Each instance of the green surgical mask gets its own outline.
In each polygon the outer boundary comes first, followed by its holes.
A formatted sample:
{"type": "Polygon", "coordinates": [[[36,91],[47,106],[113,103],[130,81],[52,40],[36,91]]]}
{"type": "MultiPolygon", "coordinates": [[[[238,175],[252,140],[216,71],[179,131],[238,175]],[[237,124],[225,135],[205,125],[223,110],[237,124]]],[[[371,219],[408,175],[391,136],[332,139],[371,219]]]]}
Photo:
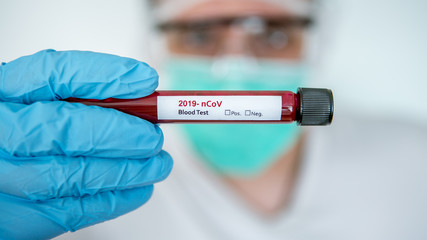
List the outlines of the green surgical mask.
{"type": "MultiPolygon", "coordinates": [[[[299,127],[294,124],[189,124],[182,126],[195,150],[206,163],[217,171],[223,174],[237,176],[252,176],[258,174],[267,168],[295,143],[300,133],[299,127]]],[[[306,65],[281,61],[256,60],[248,58],[225,58],[214,60],[195,57],[173,57],[167,63],[166,68],[170,83],[170,87],[175,90],[287,90],[294,91],[303,84],[307,76],[306,65]]]]}

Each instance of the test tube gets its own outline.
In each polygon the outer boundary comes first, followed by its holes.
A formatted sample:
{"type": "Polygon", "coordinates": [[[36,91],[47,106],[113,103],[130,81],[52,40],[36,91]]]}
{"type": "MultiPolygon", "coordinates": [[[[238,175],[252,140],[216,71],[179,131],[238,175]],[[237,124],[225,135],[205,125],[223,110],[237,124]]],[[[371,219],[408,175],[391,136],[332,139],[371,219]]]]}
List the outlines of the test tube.
{"type": "Polygon", "coordinates": [[[295,121],[300,125],[329,125],[332,121],[334,109],[333,95],[331,90],[319,88],[299,88],[296,94],[291,91],[165,91],[156,91],[152,94],[143,98],[131,99],[122,99],[110,98],[102,100],[69,98],[65,101],[82,103],[86,105],[94,105],[106,108],[112,108],[147,120],[153,123],[291,123],[295,121]]]}

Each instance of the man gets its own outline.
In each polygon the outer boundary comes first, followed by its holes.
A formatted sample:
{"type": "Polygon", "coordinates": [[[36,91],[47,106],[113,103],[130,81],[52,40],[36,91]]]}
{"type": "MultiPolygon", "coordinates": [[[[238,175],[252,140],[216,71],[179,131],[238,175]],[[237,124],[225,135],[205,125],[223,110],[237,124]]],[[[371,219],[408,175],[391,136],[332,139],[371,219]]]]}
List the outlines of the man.
{"type": "MultiPolygon", "coordinates": [[[[181,5],[188,6],[175,13],[169,11],[166,19],[163,15],[177,3],[167,1],[159,6],[160,29],[164,31],[170,53],[164,67],[169,78],[170,88],[184,90],[287,90],[295,91],[300,86],[304,85],[308,74],[307,59],[304,42],[311,19],[310,13],[311,7],[310,3],[305,1],[293,1],[282,4],[266,1],[198,1],[181,5]]],[[[302,143],[302,130],[295,125],[184,125],[184,131],[201,158],[217,172],[257,210],[264,215],[270,215],[287,204],[297,172],[302,143]]]]}
{"type": "MultiPolygon", "coordinates": [[[[422,182],[426,180],[426,154],[422,146],[426,144],[426,131],[423,127],[409,126],[383,119],[372,120],[354,116],[339,116],[331,126],[302,129],[292,125],[273,126],[257,125],[205,125],[161,126],[166,132],[165,147],[174,157],[177,163],[173,172],[166,182],[159,186],[151,202],[139,210],[115,220],[76,233],[76,238],[88,234],[106,239],[126,238],[131,239],[381,239],[424,238],[427,234],[423,226],[427,210],[422,204],[427,198],[422,182]],[[411,139],[405,143],[401,139],[411,139]]],[[[309,70],[306,40],[312,18],[312,1],[201,0],[197,1],[160,1],[155,3],[156,16],[169,50],[162,75],[169,78],[167,89],[193,90],[198,89],[237,89],[241,90],[292,89],[305,84],[309,70]]]]}

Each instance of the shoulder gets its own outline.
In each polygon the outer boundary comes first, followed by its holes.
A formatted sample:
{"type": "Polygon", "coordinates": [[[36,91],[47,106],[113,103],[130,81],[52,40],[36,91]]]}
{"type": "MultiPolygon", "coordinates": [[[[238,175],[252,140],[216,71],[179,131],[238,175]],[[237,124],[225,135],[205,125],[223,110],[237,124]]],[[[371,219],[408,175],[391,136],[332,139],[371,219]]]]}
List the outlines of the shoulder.
{"type": "Polygon", "coordinates": [[[388,118],[377,118],[347,115],[337,117],[334,121],[331,126],[327,127],[312,129],[313,134],[317,140],[316,143],[324,145],[325,148],[332,150],[336,153],[356,153],[367,152],[372,154],[389,155],[395,153],[400,153],[404,152],[408,155],[416,155],[414,156],[426,155],[427,139],[427,126],[414,123],[403,120],[388,118]]]}

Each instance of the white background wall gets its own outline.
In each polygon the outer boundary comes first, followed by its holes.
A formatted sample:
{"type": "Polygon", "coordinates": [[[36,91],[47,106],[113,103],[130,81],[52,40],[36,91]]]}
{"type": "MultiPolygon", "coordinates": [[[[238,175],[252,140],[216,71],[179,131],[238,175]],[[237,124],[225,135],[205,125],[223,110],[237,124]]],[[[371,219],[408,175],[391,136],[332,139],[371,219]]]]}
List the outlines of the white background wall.
{"type": "MultiPolygon", "coordinates": [[[[376,116],[400,117],[404,112],[404,117],[411,121],[427,125],[427,0],[335,0],[337,6],[330,9],[328,17],[334,26],[328,30],[328,45],[324,50],[324,56],[318,76],[321,80],[316,85],[333,88],[335,94],[337,118],[341,112],[355,111],[376,116]]],[[[134,58],[149,62],[153,59],[149,54],[148,39],[150,35],[147,24],[148,18],[143,0],[93,0],[89,1],[79,0],[70,1],[60,0],[16,0],[12,1],[0,0],[0,61],[7,62],[23,55],[27,55],[43,49],[50,48],[58,50],[79,49],[111,53],[134,58]]]]}
{"type": "Polygon", "coordinates": [[[61,0],[18,0],[14,1],[0,0],[0,60],[4,62],[10,61],[20,56],[30,54],[43,49],[52,48],[58,50],[87,50],[111,53],[143,60],[147,58],[144,54],[147,50],[146,46],[147,30],[144,0],[124,0],[120,1],[110,0],[75,0],[71,1],[61,0]]]}

